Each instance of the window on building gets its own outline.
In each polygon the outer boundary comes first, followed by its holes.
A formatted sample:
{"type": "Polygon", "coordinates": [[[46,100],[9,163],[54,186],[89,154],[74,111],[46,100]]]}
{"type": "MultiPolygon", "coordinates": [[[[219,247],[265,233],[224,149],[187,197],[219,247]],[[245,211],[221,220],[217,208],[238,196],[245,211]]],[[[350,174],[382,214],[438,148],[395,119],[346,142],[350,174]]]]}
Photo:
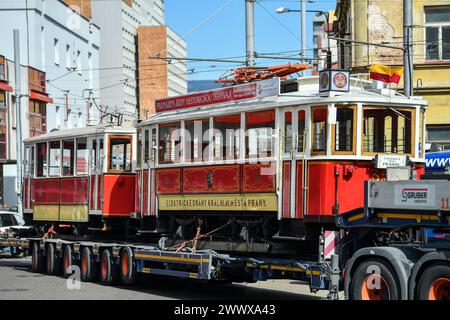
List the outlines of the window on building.
{"type": "Polygon", "coordinates": [[[68,69],[72,69],[72,58],[71,49],[70,45],[66,45],[66,68],[68,69]]]}
{"type": "Polygon", "coordinates": [[[337,107],[336,114],[336,125],[334,125],[334,152],[350,152],[354,151],[353,149],[354,135],[353,137],[354,129],[354,109],[349,107],[337,107]]]}
{"type": "Polygon", "coordinates": [[[435,6],[425,8],[425,25],[426,47],[426,60],[450,60],[450,6],[435,6]]]}
{"type": "Polygon", "coordinates": [[[46,142],[37,144],[37,164],[36,173],[37,177],[43,177],[47,176],[47,143],[46,142]]]}
{"type": "Polygon", "coordinates": [[[45,73],[36,69],[29,67],[28,68],[28,83],[31,90],[43,93],[45,93],[46,89],[46,77],[45,73]]]}
{"type": "Polygon", "coordinates": [[[246,149],[246,156],[249,158],[271,157],[274,153],[273,137],[275,129],[275,110],[270,110],[268,111],[264,111],[248,113],[246,115],[246,128],[247,132],[246,149]]]}
{"type": "Polygon", "coordinates": [[[61,148],[60,141],[53,141],[49,142],[49,177],[53,177],[60,176],[61,170],[60,172],[61,166],[61,148]]]}
{"type": "Polygon", "coordinates": [[[172,123],[170,124],[163,124],[159,125],[159,163],[163,164],[166,163],[177,163],[180,161],[181,153],[180,147],[181,135],[181,130],[180,123],[172,123]]]}
{"type": "Polygon", "coordinates": [[[77,51],[77,68],[78,74],[82,75],[82,67],[81,52],[79,51],[77,51]]]}
{"type": "Polygon", "coordinates": [[[381,153],[404,154],[410,154],[412,150],[412,138],[411,133],[413,120],[412,122],[412,112],[408,111],[388,109],[364,109],[363,134],[363,153],[381,153]]]}
{"type": "Polygon", "coordinates": [[[46,128],[46,103],[41,102],[36,100],[29,100],[29,133],[30,137],[37,136],[46,133],[47,129],[46,128]]]}
{"type": "Polygon", "coordinates": [[[59,44],[59,40],[55,38],[54,41],[54,61],[55,65],[60,65],[60,61],[59,44]]]}
{"type": "Polygon", "coordinates": [[[0,80],[5,81],[6,79],[6,61],[4,57],[2,56],[0,56],[0,80]]]}
{"type": "Polygon", "coordinates": [[[79,175],[86,175],[88,174],[88,170],[89,152],[87,142],[87,138],[77,138],[76,141],[77,145],[76,154],[76,174],[79,175]]]}
{"type": "Polygon", "coordinates": [[[6,150],[7,138],[7,133],[6,118],[7,114],[6,109],[6,97],[4,92],[0,91],[0,160],[6,160],[7,158],[6,150]]]}
{"type": "Polygon", "coordinates": [[[312,109],[312,151],[315,152],[322,153],[327,151],[327,108],[323,107],[317,107],[312,109]]]}
{"type": "Polygon", "coordinates": [[[74,174],[74,140],[72,139],[70,140],[63,140],[63,160],[62,164],[63,176],[73,176],[74,174]]]}
{"type": "Polygon", "coordinates": [[[108,170],[113,171],[131,171],[131,140],[132,142],[131,136],[119,136],[115,137],[110,137],[109,146],[109,163],[108,170]]]}
{"type": "Polygon", "coordinates": [[[196,162],[207,161],[209,157],[209,147],[208,149],[209,141],[209,119],[203,119],[201,120],[189,121],[185,121],[185,130],[184,134],[185,148],[185,162],[196,162]]]}
{"type": "Polygon", "coordinates": [[[305,111],[303,110],[299,110],[298,113],[298,126],[297,131],[298,137],[297,148],[298,152],[304,153],[303,152],[306,147],[305,143],[306,141],[306,137],[305,139],[306,134],[305,125],[305,111]]]}

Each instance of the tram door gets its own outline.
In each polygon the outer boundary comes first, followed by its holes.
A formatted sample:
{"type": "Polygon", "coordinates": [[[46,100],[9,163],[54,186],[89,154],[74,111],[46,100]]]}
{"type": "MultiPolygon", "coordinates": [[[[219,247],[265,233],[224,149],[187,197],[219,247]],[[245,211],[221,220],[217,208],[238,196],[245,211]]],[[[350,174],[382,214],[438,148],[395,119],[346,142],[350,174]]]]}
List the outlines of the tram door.
{"type": "Polygon", "coordinates": [[[89,195],[90,210],[89,211],[91,215],[102,215],[102,206],[103,196],[102,198],[103,181],[104,153],[104,140],[103,136],[96,136],[90,138],[91,153],[90,160],[90,197],[89,195]]]}
{"type": "Polygon", "coordinates": [[[307,109],[304,107],[290,107],[282,110],[281,117],[282,139],[282,203],[281,218],[286,219],[302,219],[304,215],[304,207],[303,203],[304,195],[304,173],[305,161],[308,149],[307,140],[306,117],[307,109]]]}
{"type": "Polygon", "coordinates": [[[142,164],[141,185],[141,208],[143,216],[156,216],[156,189],[155,170],[157,154],[157,126],[151,126],[143,129],[142,134],[142,146],[143,150],[142,154],[143,158],[142,164]]]}

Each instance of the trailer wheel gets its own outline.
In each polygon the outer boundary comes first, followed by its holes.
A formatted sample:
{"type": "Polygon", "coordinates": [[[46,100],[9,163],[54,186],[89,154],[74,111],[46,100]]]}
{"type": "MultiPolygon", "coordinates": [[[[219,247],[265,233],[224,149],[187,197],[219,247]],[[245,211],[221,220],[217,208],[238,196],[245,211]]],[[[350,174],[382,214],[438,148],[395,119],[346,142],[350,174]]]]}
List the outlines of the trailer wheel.
{"type": "Polygon", "coordinates": [[[46,248],[46,269],[48,274],[54,275],[58,273],[59,269],[59,263],[56,250],[55,245],[51,243],[49,243],[46,248]]]}
{"type": "Polygon", "coordinates": [[[356,269],[351,280],[350,289],[350,300],[398,300],[400,297],[399,283],[397,279],[395,271],[384,261],[380,259],[372,259],[362,262],[356,269]]]}
{"type": "Polygon", "coordinates": [[[130,247],[124,247],[121,252],[120,267],[120,271],[122,282],[127,285],[131,285],[136,283],[137,281],[137,275],[136,264],[133,255],[133,253],[130,247]]]}
{"type": "Polygon", "coordinates": [[[94,257],[89,247],[84,247],[82,251],[81,260],[81,281],[86,282],[90,282],[95,280],[96,276],[96,269],[97,271],[95,260],[94,262],[94,257]]]}
{"type": "Polygon", "coordinates": [[[450,300],[450,266],[442,264],[434,264],[426,269],[423,274],[419,282],[418,289],[418,300],[450,300]]]}
{"type": "Polygon", "coordinates": [[[110,285],[115,283],[117,282],[118,274],[118,270],[117,266],[114,265],[110,251],[106,249],[107,250],[104,250],[101,257],[100,266],[100,279],[102,283],[110,285]]]}
{"type": "Polygon", "coordinates": [[[63,274],[65,278],[68,278],[72,273],[70,272],[70,268],[73,264],[73,253],[72,248],[70,245],[66,245],[64,248],[63,257],[63,274]]]}
{"type": "Polygon", "coordinates": [[[42,270],[42,255],[40,252],[39,244],[37,242],[33,242],[31,253],[32,265],[32,272],[36,273],[40,273],[42,270]]]}

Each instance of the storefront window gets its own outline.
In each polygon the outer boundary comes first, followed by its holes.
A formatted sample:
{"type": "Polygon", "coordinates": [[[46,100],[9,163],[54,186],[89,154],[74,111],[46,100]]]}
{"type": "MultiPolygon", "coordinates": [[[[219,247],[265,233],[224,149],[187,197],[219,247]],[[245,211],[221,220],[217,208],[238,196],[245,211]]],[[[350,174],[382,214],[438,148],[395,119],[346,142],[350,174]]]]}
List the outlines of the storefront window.
{"type": "Polygon", "coordinates": [[[268,110],[270,111],[265,111],[249,113],[246,114],[246,131],[247,136],[246,147],[246,156],[249,158],[259,158],[272,156],[274,152],[274,144],[273,146],[275,127],[275,110],[268,110]]]}
{"type": "Polygon", "coordinates": [[[227,160],[231,160],[239,158],[240,140],[240,126],[241,118],[240,113],[236,115],[231,115],[220,117],[215,117],[213,127],[214,125],[214,135],[213,139],[214,143],[214,159],[219,160],[225,159],[227,160]]]}
{"type": "Polygon", "coordinates": [[[180,149],[181,136],[180,123],[173,123],[169,124],[163,124],[159,125],[159,163],[163,164],[170,163],[179,163],[180,161],[181,150],[180,149]]]}

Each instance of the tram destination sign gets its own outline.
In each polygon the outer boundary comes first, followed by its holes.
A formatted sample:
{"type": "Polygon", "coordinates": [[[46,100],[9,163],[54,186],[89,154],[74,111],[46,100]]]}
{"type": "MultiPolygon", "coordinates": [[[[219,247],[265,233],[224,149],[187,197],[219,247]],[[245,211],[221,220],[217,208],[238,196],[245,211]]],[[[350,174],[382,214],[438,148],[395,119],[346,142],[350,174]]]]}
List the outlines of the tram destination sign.
{"type": "Polygon", "coordinates": [[[155,101],[156,112],[162,112],[188,108],[204,106],[251,99],[259,99],[270,96],[275,96],[279,95],[280,89],[280,82],[279,78],[273,78],[255,82],[227,87],[208,91],[198,92],[190,94],[168,98],[157,100],[155,101]]]}

